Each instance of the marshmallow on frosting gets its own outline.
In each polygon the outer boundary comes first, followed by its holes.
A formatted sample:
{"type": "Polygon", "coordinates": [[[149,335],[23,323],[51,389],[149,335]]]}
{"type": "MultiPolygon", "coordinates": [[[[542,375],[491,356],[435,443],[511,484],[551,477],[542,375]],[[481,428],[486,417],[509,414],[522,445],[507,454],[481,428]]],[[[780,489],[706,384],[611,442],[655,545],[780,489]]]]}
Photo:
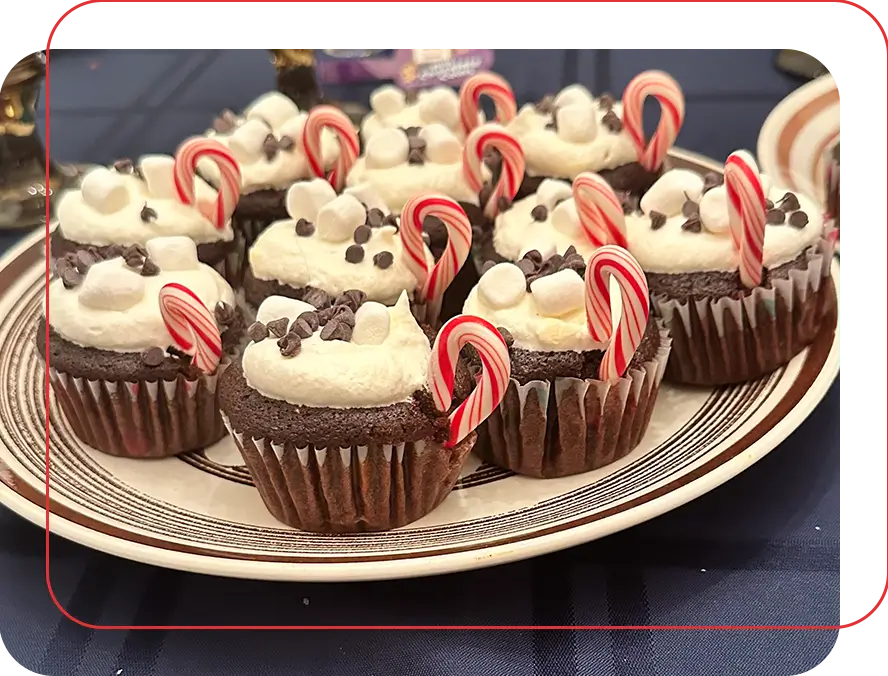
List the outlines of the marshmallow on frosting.
{"type": "Polygon", "coordinates": [[[355,229],[365,222],[367,214],[360,201],[351,194],[343,194],[324,205],[318,212],[316,222],[317,234],[322,240],[333,243],[344,242],[352,239],[355,229]]]}
{"type": "Polygon", "coordinates": [[[98,262],[89,268],[79,292],[78,299],[81,305],[97,310],[124,311],[136,305],[145,295],[145,278],[126,268],[120,258],[98,262]]]}
{"type": "Polygon", "coordinates": [[[702,176],[696,172],[686,169],[674,169],[664,173],[651,187],[640,200],[640,207],[645,215],[655,211],[670,217],[681,213],[682,207],[686,201],[699,202],[704,190],[704,181],[702,176]]]}
{"type": "Polygon", "coordinates": [[[127,207],[130,202],[130,196],[123,177],[120,173],[110,169],[102,167],[89,172],[84,176],[80,186],[83,202],[102,214],[110,214],[122,210],[127,207]]]}
{"type": "Polygon", "coordinates": [[[414,101],[408,102],[404,91],[392,85],[384,85],[370,94],[371,113],[362,121],[361,130],[366,143],[381,130],[397,128],[424,127],[434,124],[441,124],[462,137],[459,113],[459,96],[451,87],[442,86],[419,91],[414,101]]]}

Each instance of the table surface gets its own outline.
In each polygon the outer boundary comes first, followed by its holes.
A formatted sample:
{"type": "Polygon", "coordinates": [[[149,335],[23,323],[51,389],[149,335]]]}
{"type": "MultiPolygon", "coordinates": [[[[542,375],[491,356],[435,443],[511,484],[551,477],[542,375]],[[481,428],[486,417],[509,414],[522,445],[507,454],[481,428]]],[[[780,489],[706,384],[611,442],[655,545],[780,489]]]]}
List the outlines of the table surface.
{"type": "MultiPolygon", "coordinates": [[[[344,584],[266,583],[198,576],[120,560],[53,537],[50,563],[53,591],[68,612],[86,622],[104,625],[189,625],[193,624],[358,625],[835,625],[839,620],[839,380],[817,409],[787,441],[744,474],[694,502],[646,524],[590,544],[534,560],[473,572],[418,580],[344,584]]],[[[673,631],[639,630],[488,632],[232,632],[93,631],[65,619],[50,599],[44,581],[44,532],[0,507],[0,632],[7,650],[31,671],[56,676],[220,676],[247,674],[310,676],[786,676],[810,670],[824,659],[836,641],[837,631],[673,631]]],[[[52,134],[64,144],[63,160],[108,161],[114,156],[139,154],[126,148],[77,145],[101,138],[102,110],[93,109],[105,96],[92,87],[80,113],[68,111],[52,134]],[[63,131],[70,123],[89,133],[80,136],[63,131]]],[[[104,58],[131,90],[134,54],[128,53],[126,67],[102,54],[77,55],[67,67],[90,78],[104,58]]],[[[206,58],[186,51],[180,58],[196,62],[200,77],[216,81],[218,91],[232,82],[230,68],[214,73],[206,58]]],[[[236,91],[223,105],[236,107],[272,85],[257,77],[235,78],[258,91],[236,91]]],[[[752,99],[768,111],[793,86],[772,74],[770,98],[752,99]]],[[[609,73],[600,64],[584,66],[564,57],[561,66],[568,81],[588,66],[600,79],[609,73]]],[[[180,67],[182,83],[167,90],[185,103],[197,77],[180,67]]],[[[129,125],[140,129],[138,146],[155,126],[150,109],[129,125]]],[[[716,156],[721,149],[706,146],[707,130],[697,127],[698,142],[683,145],[716,156]]],[[[122,138],[119,120],[131,114],[122,110],[107,116],[117,146],[122,138]]],[[[157,71],[174,72],[174,59],[165,51],[142,57],[163,61],[157,71]]],[[[253,58],[257,73],[263,54],[240,52],[236,65],[253,58]]],[[[52,63],[62,99],[64,60],[52,63]]],[[[607,54],[609,70],[619,72],[622,54],[607,54]]],[[[179,139],[188,131],[172,131],[169,112],[163,135],[179,139]]],[[[18,235],[0,235],[0,251],[8,248],[18,235]]],[[[631,53],[633,58],[659,59],[655,50],[631,53]]],[[[753,139],[732,143],[731,147],[755,147],[753,139]]]]}

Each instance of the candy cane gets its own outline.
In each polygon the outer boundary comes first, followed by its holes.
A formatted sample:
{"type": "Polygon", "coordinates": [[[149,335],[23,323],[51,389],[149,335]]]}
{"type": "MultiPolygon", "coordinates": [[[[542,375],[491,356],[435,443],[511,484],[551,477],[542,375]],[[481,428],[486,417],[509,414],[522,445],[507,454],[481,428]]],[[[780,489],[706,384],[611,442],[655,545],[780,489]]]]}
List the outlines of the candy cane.
{"type": "Polygon", "coordinates": [[[175,344],[178,348],[192,355],[194,366],[207,373],[214,372],[222,356],[222,343],[221,336],[213,315],[201,300],[189,288],[177,283],[168,283],[160,289],[159,300],[160,312],[167,329],[175,344]]]}
{"type": "Polygon", "coordinates": [[[513,92],[508,82],[496,74],[486,72],[476,74],[464,82],[460,90],[460,117],[463,130],[467,134],[479,125],[480,97],[485,94],[492,99],[495,105],[496,119],[499,124],[506,124],[515,118],[517,113],[517,103],[513,92]]]}
{"type": "Polygon", "coordinates": [[[425,299],[434,301],[440,299],[465,262],[471,249],[472,235],[471,224],[465,212],[456,201],[442,194],[429,193],[415,196],[406,203],[401,214],[401,237],[405,264],[414,275],[420,284],[420,295],[425,299]],[[427,217],[436,217],[444,223],[449,237],[444,254],[430,272],[425,254],[425,246],[422,238],[423,224],[427,217]]]}
{"type": "Polygon", "coordinates": [[[588,328],[594,341],[603,342],[610,341],[599,368],[599,380],[611,382],[623,376],[643,337],[647,325],[650,309],[649,292],[645,274],[636,260],[623,248],[612,245],[605,245],[594,252],[590,257],[585,277],[586,285],[586,295],[585,302],[588,328]],[[614,335],[612,326],[610,288],[610,277],[616,278],[620,288],[622,304],[620,319],[614,335]]]}
{"type": "Polygon", "coordinates": [[[623,125],[630,136],[636,148],[639,163],[649,171],[655,171],[661,167],[668,151],[673,145],[677,137],[683,121],[685,109],[685,103],[681,87],[667,74],[660,71],[647,71],[636,76],[627,86],[622,97],[623,111],[623,125]],[[659,101],[661,108],[661,115],[656,131],[647,145],[643,125],[643,111],[644,101],[649,96],[653,96],[659,101]]]}
{"type": "Polygon", "coordinates": [[[505,395],[511,372],[509,352],[502,336],[492,324],[478,317],[460,314],[446,322],[436,337],[429,363],[427,382],[438,411],[447,411],[451,405],[456,370],[460,352],[465,345],[470,344],[475,348],[482,363],[482,369],[475,388],[469,396],[450,416],[451,428],[448,448],[456,445],[483,422],[499,405],[505,395]]]}
{"type": "Polygon", "coordinates": [[[486,205],[481,205],[488,218],[494,218],[498,212],[498,200],[504,196],[510,200],[516,195],[523,179],[525,168],[524,152],[518,140],[500,126],[493,124],[485,124],[474,129],[470,134],[463,149],[463,171],[465,179],[472,191],[480,193],[484,185],[483,162],[485,152],[489,149],[497,149],[503,158],[499,178],[486,205]]]}
{"type": "Polygon", "coordinates": [[[613,244],[627,249],[625,215],[620,201],[609,184],[599,174],[584,172],[575,178],[572,188],[575,204],[581,225],[593,246],[599,247],[608,244],[613,244]]]}
{"type": "Polygon", "coordinates": [[[733,243],[740,256],[739,270],[741,281],[747,288],[753,288],[760,285],[762,280],[762,265],[766,216],[765,196],[758,168],[752,156],[743,150],[730,154],[726,162],[724,174],[728,206],[730,230],[733,243]]]}
{"type": "Polygon", "coordinates": [[[311,110],[303,128],[302,141],[304,152],[313,173],[316,177],[324,178],[326,174],[322,148],[322,132],[324,128],[330,128],[338,138],[340,150],[337,160],[327,179],[338,193],[344,188],[346,179],[359,154],[359,141],[354,126],[346,115],[338,109],[327,105],[320,105],[311,110]]]}
{"type": "Polygon", "coordinates": [[[187,140],[180,145],[175,154],[173,178],[179,201],[187,205],[194,205],[196,201],[195,179],[197,175],[197,164],[206,157],[215,163],[219,171],[219,185],[215,202],[206,209],[205,214],[217,229],[223,229],[228,222],[239,200],[241,184],[241,173],[239,165],[230,151],[218,141],[200,137],[196,137],[187,140]]]}

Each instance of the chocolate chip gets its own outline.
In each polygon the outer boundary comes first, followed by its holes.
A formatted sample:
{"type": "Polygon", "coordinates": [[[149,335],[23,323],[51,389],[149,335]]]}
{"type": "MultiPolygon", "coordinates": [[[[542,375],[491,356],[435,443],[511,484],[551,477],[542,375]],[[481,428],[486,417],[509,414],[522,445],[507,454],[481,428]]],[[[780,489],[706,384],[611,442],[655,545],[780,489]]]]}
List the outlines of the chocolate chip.
{"type": "Polygon", "coordinates": [[[157,211],[145,204],[140,212],[140,216],[141,220],[147,223],[148,222],[156,221],[157,217],[157,211]]]}
{"type": "Polygon", "coordinates": [[[375,265],[381,269],[385,269],[390,268],[394,261],[394,257],[392,253],[388,251],[383,251],[374,255],[373,260],[374,265],[375,265]]]}
{"type": "Polygon", "coordinates": [[[774,225],[783,225],[785,221],[786,215],[781,209],[773,208],[768,211],[766,215],[766,220],[767,224],[774,225]]]}
{"type": "Polygon", "coordinates": [[[381,210],[377,208],[370,208],[367,213],[367,224],[372,227],[378,227],[382,226],[385,222],[385,216],[381,210]]]}
{"type": "MultiPolygon", "coordinates": [[[[518,261],[516,265],[522,272],[525,276],[525,277],[532,274],[536,271],[537,267],[534,262],[525,258],[518,261]]],[[[495,264],[491,261],[490,263],[495,264]]]]}
{"type": "Polygon", "coordinates": [[[700,233],[702,230],[702,224],[700,219],[698,215],[691,215],[685,223],[681,225],[682,230],[694,233],[700,233]]]}
{"type": "Polygon", "coordinates": [[[412,127],[403,128],[403,130],[408,137],[414,137],[418,136],[421,130],[421,127],[415,126],[410,126],[412,127]]]}
{"type": "Polygon", "coordinates": [[[72,289],[80,285],[83,280],[83,275],[73,268],[69,267],[60,272],[60,274],[64,287],[68,289],[72,289]]]}
{"type": "Polygon", "coordinates": [[[611,110],[615,104],[615,100],[612,94],[608,92],[606,92],[600,95],[598,102],[599,109],[611,110]]]}
{"type": "Polygon", "coordinates": [[[584,276],[586,265],[585,261],[581,255],[577,254],[573,256],[566,257],[561,267],[562,270],[565,269],[573,270],[577,272],[582,276],[584,276]]]}
{"type": "Polygon", "coordinates": [[[144,262],[144,258],[137,254],[127,255],[125,258],[126,265],[131,268],[141,268],[144,262]]]}
{"type": "Polygon", "coordinates": [[[496,265],[495,261],[488,260],[483,263],[480,269],[480,274],[482,275],[492,268],[496,265]]]}
{"type": "Polygon", "coordinates": [[[514,339],[512,335],[509,330],[504,327],[496,327],[498,332],[501,334],[507,347],[511,347],[514,343],[514,339]]]}
{"type": "Polygon", "coordinates": [[[140,355],[142,363],[149,367],[155,367],[159,366],[164,362],[166,355],[163,349],[155,346],[142,351],[140,355]]]}
{"type": "Polygon", "coordinates": [[[214,309],[214,313],[217,323],[223,326],[229,326],[235,322],[237,315],[235,308],[223,301],[216,302],[214,309]]]}
{"type": "Polygon", "coordinates": [[[355,243],[360,244],[364,244],[369,241],[372,235],[372,231],[370,227],[366,225],[360,225],[354,230],[353,237],[355,243]]]}
{"type": "Polygon", "coordinates": [[[619,133],[622,129],[623,125],[620,118],[613,110],[609,110],[602,118],[601,122],[611,133],[619,133]]]}
{"type": "Polygon", "coordinates": [[[538,272],[539,276],[544,276],[555,273],[561,266],[564,260],[562,256],[558,254],[555,254],[543,262],[538,272]]]}
{"type": "Polygon", "coordinates": [[[504,195],[498,198],[497,203],[498,210],[501,212],[506,211],[510,209],[512,205],[512,201],[504,195]]]}
{"type": "Polygon", "coordinates": [[[704,194],[709,190],[716,187],[722,185],[724,181],[723,176],[715,172],[708,172],[703,176],[704,184],[704,188],[703,192],[704,194]]]}
{"type": "Polygon", "coordinates": [[[804,211],[796,211],[790,215],[789,220],[789,224],[793,227],[800,229],[804,228],[808,224],[809,220],[807,215],[804,211]]]}
{"type": "Polygon", "coordinates": [[[563,257],[566,259],[570,257],[578,254],[575,245],[571,245],[563,252],[563,257]]]}
{"type": "Polygon", "coordinates": [[[355,244],[348,247],[345,254],[345,261],[355,264],[360,263],[364,258],[365,253],[363,248],[359,245],[355,244]]]}
{"type": "Polygon", "coordinates": [[[133,161],[129,158],[122,158],[115,161],[112,166],[117,171],[121,173],[132,173],[134,168],[133,161]]]}
{"type": "Polygon", "coordinates": [[[667,219],[666,215],[660,212],[656,211],[651,211],[649,215],[651,223],[651,230],[658,230],[663,227],[667,223],[667,219]]]}
{"type": "Polygon", "coordinates": [[[234,128],[237,122],[237,117],[231,110],[223,110],[218,117],[213,120],[213,129],[218,133],[226,133],[234,128]]]}
{"type": "Polygon", "coordinates": [[[247,330],[248,337],[254,342],[260,342],[269,336],[269,332],[266,326],[261,322],[258,321],[251,324],[247,330]]]}
{"type": "Polygon", "coordinates": [[[689,199],[688,199],[683,203],[681,214],[687,218],[699,214],[699,205],[695,202],[689,199]]]}
{"type": "Polygon", "coordinates": [[[549,114],[555,112],[554,97],[550,95],[545,95],[535,106],[536,111],[543,114],[549,114]]]}
{"type": "Polygon", "coordinates": [[[541,275],[530,275],[525,278],[526,284],[526,291],[531,293],[531,286],[533,282],[540,278],[541,275]]]}
{"type": "Polygon", "coordinates": [[[306,320],[302,319],[296,319],[290,327],[290,333],[293,333],[304,339],[310,337],[314,332],[314,330],[306,320]]]}
{"type": "Polygon", "coordinates": [[[262,150],[268,160],[271,161],[277,155],[278,149],[278,144],[277,140],[273,134],[268,134],[263,142],[262,150]]]}
{"type": "Polygon", "coordinates": [[[531,210],[531,215],[534,220],[538,222],[542,222],[546,220],[548,216],[548,208],[544,205],[537,205],[531,210]]]}
{"type": "Polygon", "coordinates": [[[76,261],[75,266],[78,272],[85,274],[90,267],[97,262],[97,258],[87,251],[83,250],[76,251],[76,261]]]}
{"type": "Polygon", "coordinates": [[[796,195],[788,191],[779,202],[779,207],[785,212],[796,211],[800,209],[800,204],[796,195]]]}
{"type": "Polygon", "coordinates": [[[278,142],[278,148],[283,151],[290,151],[294,150],[296,144],[294,139],[287,135],[283,135],[278,142]]]}
{"type": "Polygon", "coordinates": [[[532,249],[524,254],[523,258],[532,261],[535,265],[539,266],[542,262],[543,258],[541,253],[536,249],[532,249]]]}
{"type": "Polygon", "coordinates": [[[408,139],[408,145],[411,150],[418,150],[422,151],[426,149],[427,143],[425,139],[419,136],[409,136],[408,139]]]}
{"type": "Polygon", "coordinates": [[[399,228],[399,217],[395,214],[391,213],[386,215],[383,222],[383,225],[394,226],[397,232],[399,228]]]}
{"type": "Polygon", "coordinates": [[[147,257],[147,250],[142,246],[138,244],[134,244],[127,247],[123,252],[123,256],[126,258],[133,257],[137,256],[143,258],[147,257]]]}
{"type": "Polygon", "coordinates": [[[320,310],[329,306],[332,300],[329,294],[320,289],[312,288],[308,288],[304,294],[302,300],[320,310]]]}
{"type": "Polygon", "coordinates": [[[766,210],[770,210],[774,208],[775,207],[774,202],[769,199],[765,199],[765,206],[766,210]]]}
{"type": "Polygon", "coordinates": [[[314,224],[304,218],[299,218],[296,223],[295,230],[297,236],[306,237],[313,235],[315,231],[315,227],[314,224]]]}
{"type": "Polygon", "coordinates": [[[319,325],[319,321],[317,313],[312,311],[307,311],[302,313],[298,316],[296,322],[300,321],[304,322],[308,325],[312,332],[318,329],[319,325]]]}
{"type": "Polygon", "coordinates": [[[114,244],[107,247],[105,257],[109,259],[123,256],[124,247],[118,244],[114,244]]]}
{"type": "Polygon", "coordinates": [[[267,328],[270,334],[278,338],[283,337],[287,332],[289,321],[287,317],[282,317],[267,323],[267,328]]]}
{"type": "Polygon", "coordinates": [[[141,271],[141,275],[145,277],[155,276],[160,273],[160,269],[158,265],[150,258],[146,258],[142,265],[141,271]]]}
{"type": "Polygon", "coordinates": [[[341,322],[331,321],[325,325],[320,334],[320,338],[326,341],[339,340],[347,342],[351,340],[352,330],[348,325],[341,322]]]}
{"type": "Polygon", "coordinates": [[[365,292],[357,289],[351,289],[344,292],[338,296],[333,303],[334,307],[339,306],[346,306],[354,312],[367,300],[367,296],[365,292]]]}
{"type": "Polygon", "coordinates": [[[283,337],[277,342],[281,355],[288,358],[295,356],[301,351],[301,337],[293,333],[289,333],[283,337]]]}
{"type": "Polygon", "coordinates": [[[413,165],[420,165],[424,164],[425,160],[425,155],[423,151],[418,149],[410,149],[408,155],[408,164],[413,165]]]}
{"type": "Polygon", "coordinates": [[[352,328],[355,326],[355,313],[351,308],[345,305],[339,305],[332,308],[332,314],[328,321],[328,322],[337,322],[342,323],[352,328]]]}

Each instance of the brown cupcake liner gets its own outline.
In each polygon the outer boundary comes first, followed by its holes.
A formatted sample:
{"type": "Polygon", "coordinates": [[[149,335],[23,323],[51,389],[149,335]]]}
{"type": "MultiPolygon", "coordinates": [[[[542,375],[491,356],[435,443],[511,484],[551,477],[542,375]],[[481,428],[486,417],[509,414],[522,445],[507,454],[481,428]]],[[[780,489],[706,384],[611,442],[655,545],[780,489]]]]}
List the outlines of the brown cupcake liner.
{"type": "Polygon", "coordinates": [[[553,381],[533,381],[523,384],[512,378],[502,403],[479,429],[479,439],[476,452],[483,460],[520,474],[541,478],[563,477],[598,469],[625,456],[637,446],[646,432],[670,354],[671,340],[668,330],[659,321],[660,345],[655,356],[612,383],[596,379],[557,378],[553,381]]]}
{"type": "Polygon", "coordinates": [[[821,329],[824,319],[835,306],[835,295],[830,273],[834,247],[830,241],[822,239],[806,252],[808,265],[803,269],[789,271],[789,278],[772,280],[772,288],[757,288],[740,299],[727,297],[716,300],[681,301],[660,295],[652,295],[652,306],[656,314],[665,321],[673,337],[673,350],[665,374],[666,381],[691,385],[719,386],[757,379],[786,364],[813,341],[821,329]]]}
{"type": "Polygon", "coordinates": [[[49,367],[52,388],[66,418],[78,438],[86,444],[109,455],[133,458],[163,458],[202,448],[217,442],[226,434],[217,402],[217,381],[229,363],[223,362],[214,374],[191,379],[181,375],[175,380],[129,382],[125,381],[92,380],[73,376],[49,367]]]}
{"type": "Polygon", "coordinates": [[[428,514],[446,498],[458,479],[462,464],[474,445],[476,437],[474,433],[451,449],[432,441],[409,442],[395,445],[379,444],[322,450],[313,446],[299,447],[292,443],[253,438],[232,428],[230,421],[223,413],[223,419],[241,454],[263,501],[270,513],[282,523],[301,530],[326,533],[367,532],[388,530],[406,525],[428,514]]]}

